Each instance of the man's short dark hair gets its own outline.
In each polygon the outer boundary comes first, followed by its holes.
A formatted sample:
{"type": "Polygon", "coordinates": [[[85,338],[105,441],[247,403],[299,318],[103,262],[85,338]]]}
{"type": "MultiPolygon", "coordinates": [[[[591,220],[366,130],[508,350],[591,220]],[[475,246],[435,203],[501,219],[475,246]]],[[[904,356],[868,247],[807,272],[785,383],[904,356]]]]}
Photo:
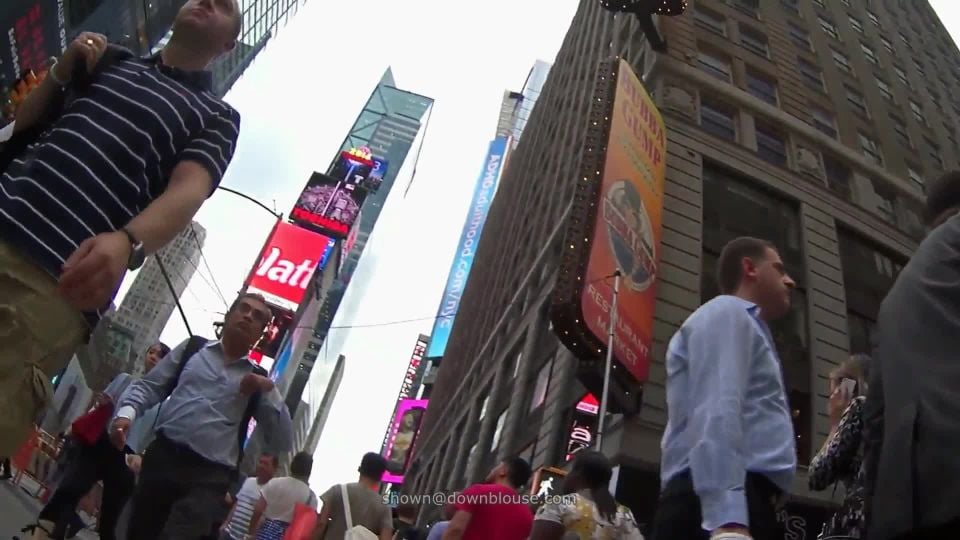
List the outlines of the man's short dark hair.
{"type": "Polygon", "coordinates": [[[271,462],[274,468],[279,468],[279,458],[277,455],[270,452],[263,452],[259,455],[262,457],[266,457],[271,459],[271,462]]]}
{"type": "Polygon", "coordinates": [[[518,489],[525,485],[530,478],[532,473],[531,467],[527,461],[519,457],[514,457],[503,461],[507,466],[507,476],[508,480],[513,487],[518,489]]]}
{"type": "Polygon", "coordinates": [[[953,209],[960,209],[960,171],[949,171],[935,181],[928,187],[924,213],[924,223],[929,227],[933,225],[946,211],[953,209]]]}
{"type": "Polygon", "coordinates": [[[311,455],[305,452],[299,452],[292,459],[290,468],[291,476],[302,478],[306,478],[309,477],[312,471],[313,459],[311,455]]]}
{"type": "Polygon", "coordinates": [[[363,456],[358,472],[366,478],[379,482],[387,469],[387,462],[385,458],[376,452],[369,452],[363,456]]]}
{"type": "Polygon", "coordinates": [[[230,306],[227,312],[228,314],[234,311],[240,304],[242,300],[247,299],[251,299],[256,300],[260,302],[269,307],[266,300],[262,295],[255,293],[250,292],[246,292],[239,295],[230,306]]]}
{"type": "Polygon", "coordinates": [[[774,245],[768,241],[751,237],[739,237],[726,244],[720,254],[717,265],[717,275],[718,283],[721,294],[734,294],[739,287],[743,277],[742,272],[742,260],[747,257],[756,260],[762,259],[766,254],[767,249],[776,249],[774,245]]]}

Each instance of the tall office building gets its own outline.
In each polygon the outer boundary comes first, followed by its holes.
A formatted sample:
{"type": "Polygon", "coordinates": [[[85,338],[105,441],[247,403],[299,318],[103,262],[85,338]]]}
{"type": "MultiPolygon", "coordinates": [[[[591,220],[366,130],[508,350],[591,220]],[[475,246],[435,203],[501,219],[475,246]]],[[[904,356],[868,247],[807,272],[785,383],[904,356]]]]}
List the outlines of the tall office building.
{"type": "MultiPolygon", "coordinates": [[[[139,358],[144,350],[157,341],[176,307],[176,301],[180,298],[201,261],[202,249],[207,232],[199,223],[193,222],[172,241],[148,259],[138,273],[113,318],[114,322],[133,333],[132,349],[135,358],[139,358]],[[158,256],[175,290],[171,291],[157,261],[158,256]]],[[[139,362],[132,361],[125,371],[134,371],[142,368],[139,362]]]]}
{"type": "Polygon", "coordinates": [[[297,13],[300,7],[307,0],[251,0],[243,3],[243,27],[235,49],[217,60],[211,67],[214,75],[213,92],[220,97],[224,96],[270,40],[297,13]]]}
{"type": "MultiPolygon", "coordinates": [[[[319,294],[309,296],[300,307],[299,321],[282,348],[277,363],[282,372],[278,385],[286,392],[288,404],[297,404],[295,415],[304,414],[311,424],[309,440],[314,448],[322,430],[322,425],[315,427],[316,422],[326,418],[320,412],[329,409],[329,402],[336,393],[329,390],[336,379],[337,367],[346,337],[343,331],[329,331],[335,319],[343,320],[353,315],[360,300],[342,302],[351,286],[357,295],[365,289],[367,280],[372,279],[371,268],[364,269],[361,258],[388,196],[393,192],[399,172],[409,159],[416,157],[415,141],[422,136],[433,99],[397,88],[391,70],[387,69],[365,105],[341,146],[334,155],[338,157],[344,152],[364,148],[381,161],[386,170],[378,189],[366,195],[352,231],[346,240],[338,243],[340,266],[336,279],[319,294]],[[307,407],[304,413],[298,410],[307,407]]],[[[303,448],[307,438],[296,437],[294,448],[303,448]]]]}
{"type": "MultiPolygon", "coordinates": [[[[671,46],[666,55],[650,51],[633,18],[605,12],[595,0],[582,1],[495,199],[431,398],[408,483],[415,494],[457,488],[479,479],[497,458],[518,453],[538,467],[565,465],[578,403],[588,390],[581,381],[595,378],[604,363],[577,357],[559,342],[552,326],[550,308],[573,209],[590,123],[595,93],[610,88],[597,71],[602,60],[619,56],[633,66],[662,113],[666,134],[662,232],[654,244],[658,258],[648,377],[633,396],[635,410],[613,417],[604,436],[604,449],[620,466],[617,494],[644,523],[657,505],[659,444],[666,421],[664,353],[667,342],[688,314],[717,293],[714,272],[719,249],[733,237],[747,234],[775,241],[797,285],[792,315],[772,326],[794,417],[799,463],[804,466],[827,436],[826,375],[851,353],[868,351],[880,302],[923,233],[919,215],[926,181],[957,165],[960,107],[949,100],[960,88],[960,53],[927,2],[700,0],[683,15],[657,21],[671,46]]],[[[814,538],[830,495],[810,492],[801,466],[787,518],[814,538]]],[[[630,399],[619,390],[611,394],[622,410],[630,399]]]]}

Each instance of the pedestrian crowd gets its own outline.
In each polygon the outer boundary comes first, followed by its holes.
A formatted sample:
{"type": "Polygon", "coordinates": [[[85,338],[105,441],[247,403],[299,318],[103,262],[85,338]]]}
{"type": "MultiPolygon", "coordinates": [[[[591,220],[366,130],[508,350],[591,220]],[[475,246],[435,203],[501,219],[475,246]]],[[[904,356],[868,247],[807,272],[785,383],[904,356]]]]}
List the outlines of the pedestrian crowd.
{"type": "MultiPolygon", "coordinates": [[[[467,487],[443,509],[444,519],[425,529],[417,525],[422,508],[401,503],[394,513],[379,493],[388,462],[376,452],[362,456],[356,482],[334,485],[318,496],[309,486],[313,457],[295,453],[286,476],[279,476],[282,457],[292,453],[293,428],[289,412],[269,375],[247,356],[273,317],[268,303],[257,294],[241,293],[227,311],[219,340],[192,337],[171,349],[158,342],[144,352],[142,378],[120,373],[66,432],[56,487],[28,531],[35,539],[72,537],[78,531],[78,505],[95,485],[103,484],[97,525],[101,539],[246,539],[564,540],[643,539],[636,517],[609,492],[613,470],[606,456],[586,449],[577,453],[563,482],[564,496],[533,508],[518,496],[531,480],[531,465],[517,456],[498,462],[484,482],[467,487]],[[254,476],[244,479],[239,475],[250,421],[255,420],[266,450],[257,457],[254,476]]],[[[19,107],[14,122],[0,130],[0,270],[0,456],[13,456],[52,394],[51,377],[62,369],[106,311],[123,277],[181,232],[217,187],[234,153],[240,125],[239,113],[211,93],[210,62],[234,48],[243,22],[237,0],[188,0],[177,15],[170,41],[157,55],[140,59],[96,33],[80,33],[19,107]]],[[[960,443],[960,365],[953,359],[960,321],[960,173],[948,173],[927,192],[926,219],[929,232],[882,302],[871,355],[854,354],[828,377],[830,434],[808,467],[809,489],[844,488],[839,510],[824,524],[821,539],[960,539],[960,463],[954,443],[960,443]]],[[[789,314],[794,282],[774,243],[743,236],[729,242],[718,257],[720,294],[690,315],[670,341],[666,353],[668,423],[662,439],[661,492],[649,536],[655,540],[782,540],[785,534],[777,516],[795,485],[797,464],[795,437],[779,358],[769,324],[789,314]]],[[[649,16],[636,2],[604,2],[608,9],[649,16]]],[[[11,478],[10,457],[0,460],[3,478],[11,478]]],[[[661,51],[667,43],[651,37],[661,51]]]]}

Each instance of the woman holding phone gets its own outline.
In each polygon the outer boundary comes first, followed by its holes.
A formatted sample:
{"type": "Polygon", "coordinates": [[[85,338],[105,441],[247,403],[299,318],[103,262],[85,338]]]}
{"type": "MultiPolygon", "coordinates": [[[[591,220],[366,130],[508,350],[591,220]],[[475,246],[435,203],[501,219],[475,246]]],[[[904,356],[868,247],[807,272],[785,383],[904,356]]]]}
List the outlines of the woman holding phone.
{"type": "Polygon", "coordinates": [[[826,522],[818,540],[860,539],[864,537],[865,526],[864,511],[864,495],[862,463],[864,448],[862,411],[866,395],[870,358],[863,353],[852,356],[830,375],[830,394],[828,409],[831,427],[830,432],[823,446],[809,464],[809,485],[812,490],[820,491],[838,483],[844,484],[846,494],[840,509],[826,522]]]}

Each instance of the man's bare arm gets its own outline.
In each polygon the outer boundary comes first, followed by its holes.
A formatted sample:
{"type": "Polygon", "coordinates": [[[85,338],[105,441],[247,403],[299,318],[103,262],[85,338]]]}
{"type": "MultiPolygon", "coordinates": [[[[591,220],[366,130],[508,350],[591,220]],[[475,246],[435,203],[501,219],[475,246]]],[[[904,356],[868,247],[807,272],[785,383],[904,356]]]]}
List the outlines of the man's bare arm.
{"type": "Polygon", "coordinates": [[[15,134],[34,126],[43,117],[54,98],[62,91],[60,84],[53,79],[63,83],[68,83],[73,75],[72,71],[78,62],[85,62],[90,73],[99,61],[107,47],[107,40],[105,36],[90,32],[83,32],[71,42],[61,58],[40,85],[30,92],[17,108],[14,129],[15,134]]]}
{"type": "Polygon", "coordinates": [[[458,510],[444,532],[443,540],[460,540],[463,536],[472,517],[471,513],[462,510],[458,510]]]}
{"type": "Polygon", "coordinates": [[[167,244],[189,225],[192,219],[210,193],[213,186],[213,180],[207,170],[198,163],[189,160],[180,162],[174,169],[166,190],[139,214],[128,223],[127,228],[143,245],[147,254],[153,253],[167,244]]]}

